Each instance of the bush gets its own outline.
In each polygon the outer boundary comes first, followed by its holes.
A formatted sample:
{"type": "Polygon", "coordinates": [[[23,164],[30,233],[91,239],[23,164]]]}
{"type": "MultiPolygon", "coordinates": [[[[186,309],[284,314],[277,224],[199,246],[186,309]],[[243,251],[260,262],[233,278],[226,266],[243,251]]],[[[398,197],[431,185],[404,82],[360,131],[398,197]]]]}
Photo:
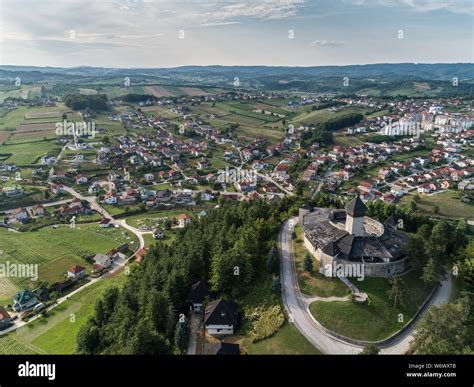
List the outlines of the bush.
{"type": "Polygon", "coordinates": [[[264,339],[270,337],[277,332],[279,328],[283,325],[285,319],[280,306],[276,305],[265,310],[261,310],[255,311],[258,315],[257,319],[253,323],[253,327],[250,333],[250,337],[253,343],[264,339]]]}

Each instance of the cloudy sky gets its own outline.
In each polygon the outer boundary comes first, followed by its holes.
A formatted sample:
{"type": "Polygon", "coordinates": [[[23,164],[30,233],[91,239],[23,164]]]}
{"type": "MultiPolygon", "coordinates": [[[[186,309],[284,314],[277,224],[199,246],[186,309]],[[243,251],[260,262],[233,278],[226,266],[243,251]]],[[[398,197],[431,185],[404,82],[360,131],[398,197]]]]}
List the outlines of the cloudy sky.
{"type": "Polygon", "coordinates": [[[296,65],[303,66],[357,64],[391,62],[473,62],[474,2],[470,0],[257,0],[249,1],[211,0],[0,0],[0,64],[52,66],[159,67],[218,64],[225,65],[296,65]]]}

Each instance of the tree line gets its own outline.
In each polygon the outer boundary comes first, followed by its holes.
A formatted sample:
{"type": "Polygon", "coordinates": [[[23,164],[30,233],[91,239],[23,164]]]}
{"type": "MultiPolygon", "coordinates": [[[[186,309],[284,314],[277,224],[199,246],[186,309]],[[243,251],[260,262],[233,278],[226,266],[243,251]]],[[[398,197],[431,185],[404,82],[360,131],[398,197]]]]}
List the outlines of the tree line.
{"type": "Polygon", "coordinates": [[[102,110],[108,110],[108,99],[106,94],[87,95],[75,94],[69,94],[64,97],[64,101],[65,105],[74,110],[84,110],[87,108],[97,111],[102,110]]]}

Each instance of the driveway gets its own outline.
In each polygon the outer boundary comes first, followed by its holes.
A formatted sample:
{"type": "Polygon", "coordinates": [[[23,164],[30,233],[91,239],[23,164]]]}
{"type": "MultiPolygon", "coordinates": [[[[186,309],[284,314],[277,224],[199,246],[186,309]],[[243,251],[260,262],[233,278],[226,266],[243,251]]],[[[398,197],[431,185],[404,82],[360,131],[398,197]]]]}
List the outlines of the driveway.
{"type": "Polygon", "coordinates": [[[187,355],[196,355],[197,343],[198,334],[199,328],[201,323],[202,315],[191,311],[189,326],[190,331],[189,342],[187,353],[187,355]]]}

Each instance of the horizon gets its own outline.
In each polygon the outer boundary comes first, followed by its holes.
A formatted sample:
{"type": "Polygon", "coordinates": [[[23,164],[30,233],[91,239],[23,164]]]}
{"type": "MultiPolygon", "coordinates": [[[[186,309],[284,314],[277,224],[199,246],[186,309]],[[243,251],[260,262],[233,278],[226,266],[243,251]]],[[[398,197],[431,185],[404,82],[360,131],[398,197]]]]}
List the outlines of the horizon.
{"type": "Polygon", "coordinates": [[[0,67],[21,67],[44,68],[54,68],[67,69],[88,68],[107,69],[122,70],[143,70],[176,69],[188,67],[259,67],[292,68],[311,68],[334,67],[370,66],[389,65],[466,65],[473,65],[474,62],[426,62],[422,63],[412,62],[380,62],[378,63],[346,64],[342,65],[331,65],[333,64],[323,65],[302,66],[294,65],[266,65],[260,64],[238,65],[227,65],[215,64],[201,65],[189,64],[176,66],[162,67],[118,67],[96,66],[86,65],[64,66],[41,66],[17,64],[0,64],[0,67]]]}

